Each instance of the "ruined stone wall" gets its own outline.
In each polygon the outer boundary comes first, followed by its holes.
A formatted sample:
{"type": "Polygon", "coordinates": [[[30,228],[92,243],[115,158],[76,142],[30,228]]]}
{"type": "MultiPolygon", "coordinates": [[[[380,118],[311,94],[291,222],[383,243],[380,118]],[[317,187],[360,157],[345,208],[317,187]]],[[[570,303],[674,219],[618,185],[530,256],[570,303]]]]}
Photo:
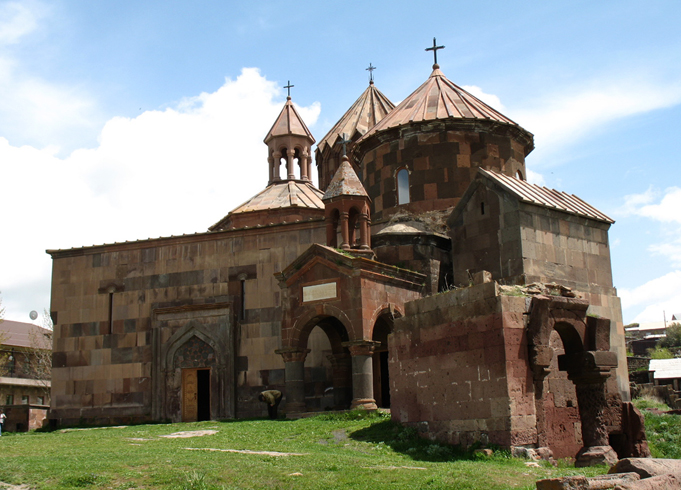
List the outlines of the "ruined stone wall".
{"type": "Polygon", "coordinates": [[[257,402],[256,395],[262,388],[283,386],[283,361],[273,351],[280,346],[280,291],[273,274],[286,266],[312,243],[323,241],[325,234],[323,223],[316,222],[212,233],[53,252],[52,303],[50,307],[55,318],[52,414],[64,424],[88,423],[118,423],[152,420],[152,365],[158,357],[152,346],[152,333],[158,322],[154,312],[160,309],[227,303],[236,314],[229,325],[235,325],[238,352],[234,352],[238,417],[262,415],[264,406],[257,402]],[[113,296],[113,325],[109,324],[110,296],[113,296]],[[241,311],[242,279],[245,291],[243,315],[241,311]]]}
{"type": "Polygon", "coordinates": [[[625,401],[630,400],[626,356],[625,334],[621,310],[621,303],[613,286],[610,251],[608,236],[609,224],[540,207],[521,203],[519,209],[519,217],[523,266],[526,283],[539,282],[547,283],[554,282],[574,289],[580,296],[589,301],[589,314],[611,319],[610,349],[618,355],[618,366],[615,377],[611,377],[608,382],[609,392],[614,393],[619,392],[625,401]]]}
{"type": "Polygon", "coordinates": [[[613,286],[608,231],[610,224],[522,202],[497,188],[479,185],[456,218],[450,221],[451,230],[454,284],[467,285],[472,274],[481,270],[490,270],[494,279],[506,284],[555,283],[571,288],[590,302],[589,314],[611,319],[611,348],[618,356],[617,376],[608,381],[611,393],[619,392],[625,401],[629,399],[625,343],[620,301],[613,286]]]}
{"type": "Polygon", "coordinates": [[[362,182],[372,201],[372,220],[377,223],[403,209],[415,213],[454,207],[475,177],[478,167],[493,169],[510,175],[525,174],[525,146],[511,134],[509,129],[500,127],[495,129],[476,127],[465,128],[449,122],[437,122],[386,131],[362,144],[358,151],[361,156],[362,182]],[[397,192],[397,172],[404,167],[409,171],[410,204],[398,205],[397,192]]]}
{"type": "Polygon", "coordinates": [[[523,314],[526,308],[526,298],[500,295],[496,283],[487,283],[424,298],[406,304],[405,316],[395,322],[395,329],[389,340],[391,356],[389,362],[393,420],[415,427],[425,436],[454,444],[470,445],[477,441],[504,446],[531,444],[537,443],[534,390],[532,376],[528,364],[523,314]]]}

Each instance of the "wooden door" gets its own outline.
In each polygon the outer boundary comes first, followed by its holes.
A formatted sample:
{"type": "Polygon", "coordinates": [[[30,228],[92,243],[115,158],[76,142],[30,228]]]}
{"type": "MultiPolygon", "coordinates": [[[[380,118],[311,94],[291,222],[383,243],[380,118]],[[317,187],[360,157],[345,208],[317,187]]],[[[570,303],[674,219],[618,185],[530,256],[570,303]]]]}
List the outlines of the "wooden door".
{"type": "Polygon", "coordinates": [[[198,398],[197,369],[182,369],[182,422],[188,422],[197,421],[198,413],[198,398]]]}

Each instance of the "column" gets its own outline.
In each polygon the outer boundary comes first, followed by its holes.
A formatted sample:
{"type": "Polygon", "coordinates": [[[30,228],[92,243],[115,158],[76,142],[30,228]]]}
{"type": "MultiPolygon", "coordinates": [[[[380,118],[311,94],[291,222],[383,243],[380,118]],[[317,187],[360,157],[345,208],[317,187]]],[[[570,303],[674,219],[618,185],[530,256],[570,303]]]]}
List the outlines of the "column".
{"type": "Polygon", "coordinates": [[[371,410],[375,410],[378,408],[374,399],[373,386],[373,365],[372,358],[374,350],[380,342],[361,340],[343,342],[342,345],[349,348],[352,359],[352,373],[353,399],[350,408],[355,409],[357,408],[371,410]]]}
{"type": "Polygon", "coordinates": [[[272,182],[275,182],[281,180],[280,175],[280,167],[281,163],[282,153],[278,151],[273,152],[272,175],[272,182]]]}
{"type": "Polygon", "coordinates": [[[364,212],[360,214],[360,249],[365,250],[370,250],[369,235],[370,235],[369,230],[369,222],[368,213],[364,212]]]}
{"type": "Polygon", "coordinates": [[[610,374],[612,369],[617,367],[617,357],[615,353],[607,351],[589,351],[568,355],[559,356],[559,365],[562,371],[565,366],[568,373],[568,379],[572,380],[575,384],[582,428],[583,447],[577,454],[575,466],[580,467],[602,464],[613,465],[618,459],[616,453],[610,445],[605,420],[604,412],[607,405],[605,387],[605,383],[610,374]]]}
{"type": "Polygon", "coordinates": [[[290,149],[288,150],[287,151],[287,176],[288,180],[295,180],[295,172],[294,163],[295,151],[294,149],[290,149]]]}
{"type": "Polygon", "coordinates": [[[349,214],[346,212],[340,212],[341,228],[341,232],[342,242],[340,248],[344,250],[349,250],[351,247],[348,241],[349,239],[349,229],[348,220],[349,214]]]}
{"type": "Polygon", "coordinates": [[[287,348],[275,350],[275,353],[282,355],[285,365],[285,374],[286,404],[284,408],[284,413],[301,412],[306,412],[304,384],[304,364],[306,356],[311,349],[287,348]]]}

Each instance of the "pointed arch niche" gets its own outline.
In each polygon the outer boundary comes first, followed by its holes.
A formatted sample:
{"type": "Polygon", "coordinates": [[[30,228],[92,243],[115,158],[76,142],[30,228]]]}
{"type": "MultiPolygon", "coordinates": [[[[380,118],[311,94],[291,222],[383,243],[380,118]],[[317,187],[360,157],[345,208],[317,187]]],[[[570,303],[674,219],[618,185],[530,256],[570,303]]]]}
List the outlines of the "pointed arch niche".
{"type": "Polygon", "coordinates": [[[159,308],[154,310],[154,320],[152,326],[152,415],[155,420],[169,420],[173,422],[229,418],[235,417],[234,342],[231,304],[220,303],[208,305],[194,305],[186,307],[159,308]]]}

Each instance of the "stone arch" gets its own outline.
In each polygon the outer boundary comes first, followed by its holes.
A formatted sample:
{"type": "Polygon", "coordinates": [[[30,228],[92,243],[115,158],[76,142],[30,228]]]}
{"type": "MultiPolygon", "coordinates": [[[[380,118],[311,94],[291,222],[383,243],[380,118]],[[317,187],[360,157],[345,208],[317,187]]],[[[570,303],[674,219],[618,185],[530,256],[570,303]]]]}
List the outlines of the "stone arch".
{"type": "Polygon", "coordinates": [[[216,356],[216,364],[221,364],[220,359],[218,357],[220,350],[217,341],[208,333],[203,331],[202,325],[193,319],[184,327],[175,332],[163,347],[164,353],[162,357],[162,368],[165,370],[173,369],[174,359],[177,351],[188,341],[194,336],[205,343],[212,348],[216,356]]]}
{"type": "Polygon", "coordinates": [[[394,319],[403,316],[399,308],[392,304],[388,303],[383,305],[376,309],[372,316],[371,323],[372,328],[371,335],[371,339],[375,344],[372,361],[374,398],[378,407],[383,408],[390,408],[389,356],[389,336],[393,331],[394,323],[394,319]]]}
{"type": "Polygon", "coordinates": [[[288,328],[290,335],[284,337],[283,343],[284,347],[305,349],[307,336],[309,333],[319,322],[322,318],[332,317],[339,321],[343,326],[348,335],[349,340],[361,338],[361,334],[357,336],[353,325],[347,314],[340,309],[334,306],[325,304],[318,305],[307,307],[290,328],[288,328]],[[305,337],[305,343],[300,342],[305,337]]]}
{"type": "Polygon", "coordinates": [[[200,420],[215,418],[224,413],[224,403],[227,391],[225,375],[227,370],[227,355],[221,345],[198,320],[190,320],[187,324],[180,328],[161,346],[159,359],[161,366],[162,413],[164,418],[177,422],[185,419],[183,384],[190,370],[194,372],[190,377],[199,378],[197,406],[197,415],[200,420]],[[182,359],[184,350],[191,350],[195,346],[202,355],[200,359],[182,359]]]}
{"type": "Polygon", "coordinates": [[[583,466],[606,463],[610,464],[617,460],[617,455],[609,444],[605,415],[608,404],[606,397],[605,383],[612,371],[617,365],[617,355],[609,350],[609,336],[610,320],[587,316],[588,300],[558,296],[536,296],[532,298],[527,330],[530,364],[533,374],[538,441],[539,446],[548,443],[545,436],[549,424],[555,423],[546,409],[546,380],[554,354],[550,344],[552,332],[557,332],[562,342],[565,353],[558,357],[558,370],[567,372],[567,378],[574,383],[582,431],[582,447],[576,455],[576,466],[583,466]]]}

